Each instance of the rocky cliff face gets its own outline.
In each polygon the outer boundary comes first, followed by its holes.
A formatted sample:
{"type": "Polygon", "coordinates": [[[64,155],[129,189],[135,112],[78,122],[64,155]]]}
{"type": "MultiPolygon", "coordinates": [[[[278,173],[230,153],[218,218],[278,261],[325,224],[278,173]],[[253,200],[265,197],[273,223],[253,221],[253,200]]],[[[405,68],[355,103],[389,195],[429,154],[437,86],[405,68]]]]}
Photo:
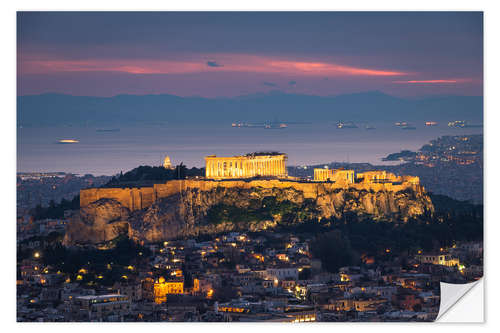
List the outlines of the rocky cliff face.
{"type": "Polygon", "coordinates": [[[379,219],[398,221],[406,221],[410,218],[433,212],[434,208],[429,196],[423,192],[410,190],[396,192],[386,191],[372,191],[349,189],[337,189],[319,194],[313,199],[304,196],[303,192],[294,188],[265,188],[257,187],[248,189],[236,188],[217,188],[206,191],[190,188],[159,200],[147,208],[131,212],[114,199],[101,199],[83,208],[68,224],[66,236],[64,241],[65,245],[80,244],[95,244],[107,241],[125,233],[134,240],[149,242],[160,241],[176,238],[238,230],[258,231],[274,227],[279,224],[294,225],[310,219],[341,218],[347,213],[379,219]]]}

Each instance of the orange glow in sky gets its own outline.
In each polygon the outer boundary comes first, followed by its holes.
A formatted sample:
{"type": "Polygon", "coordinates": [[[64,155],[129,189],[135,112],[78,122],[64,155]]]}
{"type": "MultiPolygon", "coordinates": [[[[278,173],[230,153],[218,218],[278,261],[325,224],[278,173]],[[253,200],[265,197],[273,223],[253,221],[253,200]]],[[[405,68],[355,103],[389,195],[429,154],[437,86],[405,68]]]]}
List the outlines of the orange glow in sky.
{"type": "Polygon", "coordinates": [[[424,84],[431,84],[450,83],[459,83],[457,82],[462,81],[464,80],[452,79],[438,79],[434,80],[412,80],[398,81],[394,81],[392,82],[397,83],[424,84]]]}
{"type": "Polygon", "coordinates": [[[133,74],[181,74],[207,72],[233,72],[268,73],[304,76],[398,76],[407,74],[398,71],[361,68],[328,62],[298,61],[270,57],[235,54],[219,54],[196,59],[184,60],[119,59],[69,60],[41,59],[36,57],[24,58],[19,59],[19,74],[44,74],[62,72],[117,72],[133,74]],[[210,66],[208,62],[218,63],[218,66],[210,66]]]}

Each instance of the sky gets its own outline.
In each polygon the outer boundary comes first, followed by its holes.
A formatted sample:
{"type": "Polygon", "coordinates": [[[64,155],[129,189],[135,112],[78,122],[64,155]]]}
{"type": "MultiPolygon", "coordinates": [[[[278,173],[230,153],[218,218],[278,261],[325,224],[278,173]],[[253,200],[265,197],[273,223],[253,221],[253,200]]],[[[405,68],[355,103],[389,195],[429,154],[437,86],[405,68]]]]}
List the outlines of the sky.
{"type": "Polygon", "coordinates": [[[403,97],[420,97],[432,95],[483,95],[483,16],[481,12],[17,12],[17,95],[52,93],[92,96],[112,96],[120,94],[170,94],[182,96],[229,97],[279,90],[284,92],[327,96],[377,90],[391,95],[403,97]]]}

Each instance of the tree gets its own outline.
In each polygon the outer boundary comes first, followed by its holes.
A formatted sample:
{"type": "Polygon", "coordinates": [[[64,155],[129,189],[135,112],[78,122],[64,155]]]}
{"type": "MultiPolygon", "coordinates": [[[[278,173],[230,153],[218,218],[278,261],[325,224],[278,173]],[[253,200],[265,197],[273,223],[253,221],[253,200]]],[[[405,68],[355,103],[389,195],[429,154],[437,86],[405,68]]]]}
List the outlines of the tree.
{"type": "Polygon", "coordinates": [[[337,272],[340,267],[352,265],[356,262],[356,257],[354,252],[351,247],[349,239],[342,234],[339,230],[334,230],[324,234],[318,235],[312,245],[312,251],[315,256],[320,259],[324,268],[329,272],[333,273],[337,272]]]}

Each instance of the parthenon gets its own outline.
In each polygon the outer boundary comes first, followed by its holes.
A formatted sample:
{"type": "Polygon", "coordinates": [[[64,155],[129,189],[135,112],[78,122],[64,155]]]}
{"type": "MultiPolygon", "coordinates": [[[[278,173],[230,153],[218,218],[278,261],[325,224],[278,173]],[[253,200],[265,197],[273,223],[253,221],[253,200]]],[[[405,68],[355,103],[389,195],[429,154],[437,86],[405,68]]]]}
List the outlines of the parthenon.
{"type": "Polygon", "coordinates": [[[254,153],[241,156],[225,157],[219,157],[212,155],[205,157],[206,165],[206,179],[227,179],[250,178],[258,176],[270,176],[280,178],[287,178],[287,173],[286,164],[287,156],[286,154],[276,153],[254,153]]]}

